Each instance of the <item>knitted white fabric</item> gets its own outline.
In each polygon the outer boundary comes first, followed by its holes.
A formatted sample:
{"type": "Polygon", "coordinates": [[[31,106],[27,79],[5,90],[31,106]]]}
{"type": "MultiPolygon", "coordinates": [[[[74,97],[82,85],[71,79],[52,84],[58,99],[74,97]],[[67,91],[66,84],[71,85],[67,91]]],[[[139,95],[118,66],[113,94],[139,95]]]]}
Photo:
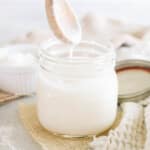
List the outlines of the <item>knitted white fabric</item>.
{"type": "Polygon", "coordinates": [[[146,106],[150,104],[150,96],[144,100],[139,101],[139,104],[143,105],[141,106],[146,106]]]}
{"type": "Polygon", "coordinates": [[[147,134],[146,137],[145,149],[143,150],[149,150],[150,148],[150,105],[148,105],[145,109],[145,121],[147,134]]]}
{"type": "Polygon", "coordinates": [[[145,137],[144,118],[144,111],[143,107],[138,104],[129,102],[130,103],[125,103],[121,105],[123,115],[120,123],[116,129],[110,131],[108,135],[109,136],[105,136],[97,138],[90,144],[91,149],[94,150],[143,150],[145,141],[145,137]]]}

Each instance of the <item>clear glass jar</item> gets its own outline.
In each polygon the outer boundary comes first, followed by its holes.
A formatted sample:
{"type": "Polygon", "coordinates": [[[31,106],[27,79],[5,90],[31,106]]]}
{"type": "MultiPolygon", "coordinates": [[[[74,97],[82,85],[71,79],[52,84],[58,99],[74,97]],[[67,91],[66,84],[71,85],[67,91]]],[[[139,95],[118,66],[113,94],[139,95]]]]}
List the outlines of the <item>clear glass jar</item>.
{"type": "Polygon", "coordinates": [[[96,135],[106,130],[111,127],[116,118],[117,106],[118,85],[117,80],[115,69],[115,60],[114,51],[101,45],[94,43],[83,42],[74,48],[73,52],[71,57],[70,54],[70,45],[59,43],[52,43],[40,52],[40,65],[38,90],[37,91],[38,102],[37,106],[38,110],[38,116],[41,124],[47,129],[53,133],[66,136],[75,137],[91,136],[96,135]]]}

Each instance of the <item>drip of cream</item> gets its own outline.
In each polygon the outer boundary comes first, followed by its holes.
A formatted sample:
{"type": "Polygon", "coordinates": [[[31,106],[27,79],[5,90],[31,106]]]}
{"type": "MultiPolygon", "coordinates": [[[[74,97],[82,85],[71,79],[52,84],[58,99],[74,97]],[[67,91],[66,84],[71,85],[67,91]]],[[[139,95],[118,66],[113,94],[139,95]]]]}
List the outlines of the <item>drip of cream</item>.
{"type": "Polygon", "coordinates": [[[73,55],[76,45],[71,45],[69,51],[69,58],[72,59],[73,59],[73,56],[75,55],[73,55]]]}

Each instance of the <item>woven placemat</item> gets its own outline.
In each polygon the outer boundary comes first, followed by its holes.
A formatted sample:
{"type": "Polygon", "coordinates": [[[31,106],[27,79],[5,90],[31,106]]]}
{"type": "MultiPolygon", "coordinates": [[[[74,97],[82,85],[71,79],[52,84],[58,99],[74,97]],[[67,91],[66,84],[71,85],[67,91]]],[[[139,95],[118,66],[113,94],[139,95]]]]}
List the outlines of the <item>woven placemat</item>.
{"type": "Polygon", "coordinates": [[[41,126],[38,120],[37,114],[36,111],[35,105],[23,104],[21,105],[20,106],[20,113],[21,119],[24,125],[35,141],[40,144],[43,149],[46,150],[87,150],[88,148],[88,144],[91,140],[92,139],[86,138],[73,138],[69,139],[57,136],[54,135],[50,133],[41,126]]]}
{"type": "MultiPolygon", "coordinates": [[[[85,150],[89,149],[89,143],[94,139],[90,138],[71,138],[69,139],[53,135],[42,127],[39,122],[37,116],[35,104],[21,104],[19,107],[21,119],[24,125],[27,130],[31,135],[35,141],[36,142],[42,146],[43,150],[85,150]]],[[[119,114],[117,120],[115,123],[112,128],[114,128],[119,124],[120,120],[120,116],[119,114]]],[[[106,132],[101,135],[107,135],[107,132],[106,132]]]]}
{"type": "Polygon", "coordinates": [[[6,102],[14,100],[20,97],[20,96],[9,93],[4,91],[0,90],[0,104],[2,104],[6,102]]]}

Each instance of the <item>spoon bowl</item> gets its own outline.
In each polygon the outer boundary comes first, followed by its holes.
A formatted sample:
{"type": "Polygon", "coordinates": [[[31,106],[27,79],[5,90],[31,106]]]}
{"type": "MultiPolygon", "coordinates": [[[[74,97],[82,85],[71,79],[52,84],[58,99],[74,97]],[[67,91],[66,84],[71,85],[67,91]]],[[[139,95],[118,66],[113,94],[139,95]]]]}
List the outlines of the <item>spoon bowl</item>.
{"type": "Polygon", "coordinates": [[[81,39],[81,29],[80,24],[77,17],[74,12],[71,6],[68,1],[69,0],[46,0],[46,11],[49,24],[52,29],[52,30],[54,34],[57,38],[58,39],[64,42],[75,43],[79,43],[81,39]]]}

